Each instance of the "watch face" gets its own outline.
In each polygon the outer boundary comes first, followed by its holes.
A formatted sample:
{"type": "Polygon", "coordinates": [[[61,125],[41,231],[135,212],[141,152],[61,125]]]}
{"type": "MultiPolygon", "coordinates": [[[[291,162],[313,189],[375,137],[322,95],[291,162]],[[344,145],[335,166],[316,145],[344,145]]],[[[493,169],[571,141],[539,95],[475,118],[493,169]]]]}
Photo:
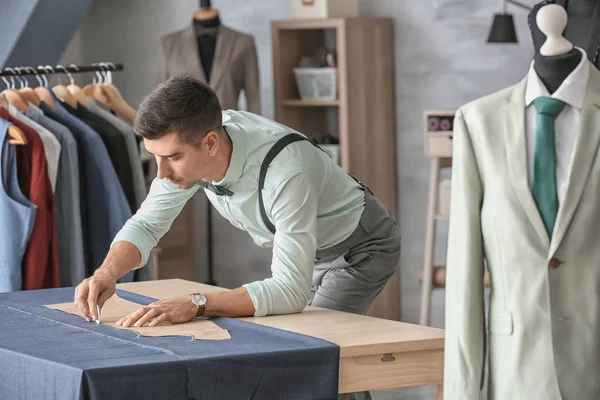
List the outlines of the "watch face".
{"type": "Polygon", "coordinates": [[[201,307],[206,305],[206,300],[205,296],[199,293],[197,293],[192,295],[192,300],[194,304],[198,307],[201,307]]]}

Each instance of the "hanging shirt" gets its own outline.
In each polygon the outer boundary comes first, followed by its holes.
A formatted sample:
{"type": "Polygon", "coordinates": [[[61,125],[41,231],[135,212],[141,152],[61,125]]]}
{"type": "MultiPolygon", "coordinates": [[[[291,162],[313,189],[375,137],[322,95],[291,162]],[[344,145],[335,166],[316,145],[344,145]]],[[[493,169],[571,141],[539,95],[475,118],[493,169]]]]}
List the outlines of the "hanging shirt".
{"type": "MultiPolygon", "coordinates": [[[[223,124],[234,145],[230,163],[224,179],[215,183],[234,191],[234,196],[218,196],[209,190],[204,191],[214,207],[235,226],[248,232],[257,244],[264,247],[273,247],[272,278],[243,285],[249,293],[258,316],[288,312],[306,306],[317,249],[324,249],[340,243],[350,236],[357,227],[364,208],[365,198],[363,188],[325,153],[306,141],[294,143],[286,147],[270,165],[265,181],[263,195],[266,213],[278,231],[275,236],[267,229],[262,220],[258,203],[258,176],[263,159],[274,143],[283,136],[294,131],[287,127],[251,113],[228,110],[223,112],[223,124]]],[[[181,189],[164,179],[154,179],[148,197],[134,217],[129,220],[113,241],[128,241],[138,248],[142,257],[141,267],[146,262],[149,252],[167,231],[172,221],[198,189],[198,184],[189,189],[181,189]]]]}
{"type": "Polygon", "coordinates": [[[47,163],[42,142],[37,132],[25,124],[13,117],[4,109],[0,107],[0,117],[6,119],[21,129],[25,135],[28,143],[24,145],[17,146],[17,159],[19,184],[23,193],[37,208],[34,226],[27,248],[23,263],[23,290],[31,290],[58,287],[60,283],[56,235],[54,198],[47,170],[47,163]]]}
{"type": "Polygon", "coordinates": [[[80,179],[77,143],[68,128],[44,115],[38,107],[30,103],[25,115],[42,126],[55,135],[61,146],[61,153],[59,164],[55,197],[60,280],[61,286],[65,287],[78,285],[86,277],[80,197],[80,179]]]}
{"type": "Polygon", "coordinates": [[[0,240],[0,292],[19,291],[22,287],[22,263],[34,226],[36,210],[36,206],[23,195],[18,183],[16,157],[16,145],[9,144],[6,133],[10,122],[0,118],[0,219],[1,223],[0,228],[2,240],[0,240]]]}
{"type": "Polygon", "coordinates": [[[116,173],[122,188],[125,194],[132,213],[137,209],[133,187],[133,179],[125,140],[117,129],[109,123],[91,112],[81,105],[76,110],[65,103],[61,103],[64,108],[70,113],[78,118],[92,128],[101,138],[107,150],[116,173]]]}
{"type": "Polygon", "coordinates": [[[9,111],[10,115],[27,125],[36,131],[43,144],[45,157],[47,162],[47,170],[53,193],[55,190],[61,149],[61,145],[54,135],[45,128],[21,113],[16,107],[9,103],[9,111]]]}
{"type": "Polygon", "coordinates": [[[43,102],[39,106],[45,114],[68,127],[73,134],[80,150],[80,174],[83,174],[83,178],[80,182],[83,186],[83,199],[81,203],[84,216],[83,227],[85,238],[84,245],[86,249],[86,273],[89,277],[102,263],[109,249],[112,238],[132,214],[106,148],[100,137],[93,129],[71,114],[57,101],[55,110],[43,102]]]}

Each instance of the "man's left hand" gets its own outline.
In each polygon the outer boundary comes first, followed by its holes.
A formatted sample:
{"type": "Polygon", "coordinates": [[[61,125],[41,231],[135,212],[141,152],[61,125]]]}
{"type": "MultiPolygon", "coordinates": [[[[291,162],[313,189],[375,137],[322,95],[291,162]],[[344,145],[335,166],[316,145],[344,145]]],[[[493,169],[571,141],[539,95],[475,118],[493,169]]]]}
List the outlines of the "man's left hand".
{"type": "Polygon", "coordinates": [[[156,326],[164,322],[175,324],[188,322],[194,319],[197,315],[197,306],[191,300],[190,296],[173,298],[161,300],[143,307],[116,322],[117,326],[129,327],[133,326],[140,327],[149,322],[148,326],[156,326]]]}

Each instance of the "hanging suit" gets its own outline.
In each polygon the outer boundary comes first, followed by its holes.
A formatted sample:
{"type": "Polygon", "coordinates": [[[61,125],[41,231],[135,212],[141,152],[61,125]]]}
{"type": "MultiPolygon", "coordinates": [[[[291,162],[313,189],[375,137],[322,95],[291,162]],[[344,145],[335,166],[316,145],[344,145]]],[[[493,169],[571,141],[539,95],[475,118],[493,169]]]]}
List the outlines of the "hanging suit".
{"type": "Polygon", "coordinates": [[[208,84],[215,92],[221,104],[222,109],[239,109],[238,100],[241,91],[244,90],[247,101],[247,111],[260,115],[260,91],[258,61],[254,38],[250,35],[242,33],[221,25],[217,36],[215,53],[210,75],[208,80],[200,59],[196,34],[194,26],[162,37],[159,55],[159,83],[168,80],[169,78],[185,74],[208,84]]]}
{"type": "MultiPolygon", "coordinates": [[[[42,101],[40,107],[46,115],[67,127],[73,134],[78,146],[80,165],[80,187],[81,195],[85,200],[82,204],[82,218],[83,232],[85,237],[84,244],[86,251],[86,264],[87,276],[91,276],[96,269],[101,265],[110,247],[111,240],[132,215],[126,196],[120,184],[106,148],[101,138],[94,130],[77,118],[69,113],[58,99],[54,110],[42,101]]],[[[121,278],[126,281],[131,281],[133,277],[133,271],[121,278]]]]}
{"type": "Polygon", "coordinates": [[[9,144],[6,133],[10,122],[0,118],[0,182],[2,186],[0,190],[0,220],[4,227],[5,233],[0,241],[0,292],[19,291],[22,287],[22,261],[33,229],[37,207],[26,198],[21,191],[18,183],[15,145],[9,144]]]}

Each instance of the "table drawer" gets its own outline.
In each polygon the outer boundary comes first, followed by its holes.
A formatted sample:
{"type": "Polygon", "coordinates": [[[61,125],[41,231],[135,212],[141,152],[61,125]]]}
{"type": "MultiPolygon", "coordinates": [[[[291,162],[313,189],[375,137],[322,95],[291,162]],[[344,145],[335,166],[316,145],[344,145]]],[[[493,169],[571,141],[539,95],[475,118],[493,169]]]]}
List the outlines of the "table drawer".
{"type": "Polygon", "coordinates": [[[440,349],[403,352],[382,355],[373,355],[350,357],[344,357],[340,359],[339,383],[339,393],[348,393],[369,390],[383,390],[393,388],[432,385],[440,385],[443,381],[443,372],[444,350],[440,349]]]}

